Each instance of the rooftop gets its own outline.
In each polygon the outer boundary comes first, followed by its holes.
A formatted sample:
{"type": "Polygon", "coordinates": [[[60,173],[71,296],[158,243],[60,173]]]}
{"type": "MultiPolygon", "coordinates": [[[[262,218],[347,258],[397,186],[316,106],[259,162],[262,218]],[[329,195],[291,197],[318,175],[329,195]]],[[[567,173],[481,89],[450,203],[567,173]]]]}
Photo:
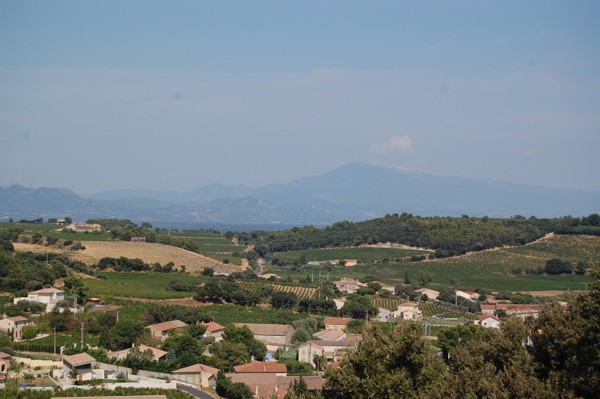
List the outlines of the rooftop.
{"type": "Polygon", "coordinates": [[[234,323],[234,326],[239,327],[246,326],[256,335],[263,335],[284,336],[288,334],[293,328],[292,326],[283,324],[264,324],[242,323],[234,323]]]}
{"type": "Polygon", "coordinates": [[[185,374],[194,374],[204,372],[206,372],[214,375],[217,376],[219,370],[216,368],[212,367],[202,364],[198,363],[187,367],[172,371],[172,373],[185,374]]]}
{"type": "Polygon", "coordinates": [[[262,362],[256,361],[250,363],[234,366],[235,373],[287,373],[287,367],[284,363],[268,362],[262,362]]]}

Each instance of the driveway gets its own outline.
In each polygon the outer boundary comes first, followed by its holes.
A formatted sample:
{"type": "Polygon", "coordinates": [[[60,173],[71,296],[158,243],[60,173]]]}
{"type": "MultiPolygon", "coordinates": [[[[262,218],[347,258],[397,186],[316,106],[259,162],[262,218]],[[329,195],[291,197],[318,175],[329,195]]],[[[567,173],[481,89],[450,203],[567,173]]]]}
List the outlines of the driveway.
{"type": "Polygon", "coordinates": [[[178,390],[181,390],[188,393],[197,398],[204,399],[214,399],[214,397],[198,389],[182,384],[177,383],[176,386],[178,390]]]}

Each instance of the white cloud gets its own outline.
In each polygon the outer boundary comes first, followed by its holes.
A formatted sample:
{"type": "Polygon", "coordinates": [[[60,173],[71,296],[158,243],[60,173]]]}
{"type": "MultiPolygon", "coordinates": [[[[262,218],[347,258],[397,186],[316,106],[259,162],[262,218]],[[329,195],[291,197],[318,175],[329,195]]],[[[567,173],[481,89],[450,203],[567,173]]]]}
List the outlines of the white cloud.
{"type": "Polygon", "coordinates": [[[411,154],[415,152],[413,148],[413,144],[412,140],[409,136],[403,135],[405,136],[393,136],[387,141],[383,143],[371,145],[370,149],[370,153],[377,154],[407,153],[411,154]]]}

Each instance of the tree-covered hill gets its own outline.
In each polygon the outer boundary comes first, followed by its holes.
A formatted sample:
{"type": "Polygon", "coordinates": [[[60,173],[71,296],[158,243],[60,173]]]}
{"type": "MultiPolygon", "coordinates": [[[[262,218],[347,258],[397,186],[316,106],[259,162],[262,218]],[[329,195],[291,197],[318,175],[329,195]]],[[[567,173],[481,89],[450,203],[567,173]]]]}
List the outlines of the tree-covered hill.
{"type": "Polygon", "coordinates": [[[471,251],[477,251],[501,246],[520,245],[533,241],[551,232],[571,233],[576,234],[584,226],[586,234],[595,233],[600,234],[600,217],[596,214],[581,218],[566,217],[551,219],[526,218],[518,216],[508,219],[477,218],[465,216],[460,218],[442,217],[425,217],[415,216],[409,213],[385,215],[385,217],[357,223],[347,221],[339,222],[321,229],[313,226],[298,227],[288,230],[273,232],[256,232],[251,235],[242,234],[240,238],[254,241],[257,245],[257,252],[277,252],[315,248],[364,245],[385,242],[397,243],[436,250],[436,256],[440,257],[461,254],[471,251]]]}

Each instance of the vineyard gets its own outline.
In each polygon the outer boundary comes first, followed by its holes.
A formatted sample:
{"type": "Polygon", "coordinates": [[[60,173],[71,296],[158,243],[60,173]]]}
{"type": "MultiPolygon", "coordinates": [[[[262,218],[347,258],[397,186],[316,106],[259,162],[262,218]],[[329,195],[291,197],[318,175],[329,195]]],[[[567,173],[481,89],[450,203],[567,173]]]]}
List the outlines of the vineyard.
{"type": "Polygon", "coordinates": [[[275,291],[289,292],[293,293],[297,296],[299,300],[303,299],[314,298],[316,293],[317,289],[297,286],[273,285],[272,286],[275,291]]]}

